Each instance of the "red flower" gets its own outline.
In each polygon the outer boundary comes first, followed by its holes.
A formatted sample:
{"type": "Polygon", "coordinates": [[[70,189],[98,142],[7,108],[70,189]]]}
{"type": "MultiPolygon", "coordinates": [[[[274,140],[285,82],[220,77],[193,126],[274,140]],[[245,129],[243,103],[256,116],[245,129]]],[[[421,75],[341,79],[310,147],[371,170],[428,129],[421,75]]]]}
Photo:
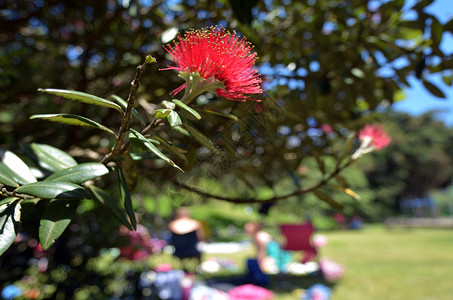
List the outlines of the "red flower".
{"type": "MultiPolygon", "coordinates": [[[[262,81],[258,72],[254,68],[254,64],[257,59],[256,53],[252,51],[253,46],[243,38],[241,38],[223,29],[214,28],[199,30],[191,30],[182,37],[180,34],[173,46],[168,45],[164,48],[172,57],[176,65],[168,67],[177,71],[187,73],[197,73],[203,78],[213,83],[217,80],[224,88],[217,88],[217,94],[227,99],[240,101],[251,100],[246,94],[259,94],[263,92],[260,86],[262,81]]],[[[177,93],[183,89],[187,85],[184,84],[172,93],[177,93]]]]}
{"type": "Polygon", "coordinates": [[[360,131],[359,135],[359,139],[362,143],[365,140],[370,140],[369,145],[373,146],[378,150],[380,150],[386,147],[391,141],[391,139],[386,133],[381,126],[366,124],[364,128],[360,131]]]}

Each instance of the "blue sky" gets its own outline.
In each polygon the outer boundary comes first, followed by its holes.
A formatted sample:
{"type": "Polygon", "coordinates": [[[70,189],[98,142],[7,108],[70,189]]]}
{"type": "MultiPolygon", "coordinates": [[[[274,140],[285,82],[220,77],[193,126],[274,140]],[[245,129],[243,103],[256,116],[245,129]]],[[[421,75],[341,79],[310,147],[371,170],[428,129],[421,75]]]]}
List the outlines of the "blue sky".
{"type": "MultiPolygon", "coordinates": [[[[405,89],[406,99],[396,103],[392,106],[394,110],[404,112],[415,115],[419,115],[431,110],[435,110],[439,112],[436,115],[437,118],[445,122],[448,126],[453,127],[453,87],[448,86],[443,83],[440,75],[431,75],[427,78],[434,83],[446,94],[446,99],[437,98],[428,92],[420,81],[414,78],[410,78],[409,81],[411,88],[405,89]]],[[[435,15],[442,24],[453,18],[453,0],[435,0],[431,5],[427,7],[427,11],[435,15]]],[[[446,54],[453,54],[453,35],[450,33],[445,33],[442,39],[441,48],[446,54]]],[[[409,8],[416,1],[409,1],[409,8]]]]}

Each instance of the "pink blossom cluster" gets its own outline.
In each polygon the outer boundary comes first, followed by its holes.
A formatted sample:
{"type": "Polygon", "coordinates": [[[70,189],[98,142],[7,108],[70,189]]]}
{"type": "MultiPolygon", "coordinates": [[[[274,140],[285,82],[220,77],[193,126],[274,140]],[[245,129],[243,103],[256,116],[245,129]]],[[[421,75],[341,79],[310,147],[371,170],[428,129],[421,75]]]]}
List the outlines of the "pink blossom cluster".
{"type": "Polygon", "coordinates": [[[369,146],[373,146],[377,149],[375,150],[380,150],[388,146],[391,141],[391,139],[383,129],[382,126],[366,124],[364,128],[360,131],[359,135],[359,139],[362,143],[366,140],[371,140],[369,146]]]}

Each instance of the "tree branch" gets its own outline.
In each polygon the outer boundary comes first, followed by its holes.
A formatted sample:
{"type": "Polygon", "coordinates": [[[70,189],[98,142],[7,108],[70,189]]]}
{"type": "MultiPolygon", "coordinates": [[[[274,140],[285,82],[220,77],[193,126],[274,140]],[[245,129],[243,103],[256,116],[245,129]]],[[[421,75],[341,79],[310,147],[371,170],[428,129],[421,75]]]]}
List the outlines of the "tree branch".
{"type": "Polygon", "coordinates": [[[156,62],[155,58],[149,55],[145,58],[145,62],[141,65],[137,66],[137,71],[134,79],[131,83],[132,86],[127,100],[127,107],[123,117],[123,121],[119,131],[118,137],[113,148],[111,152],[104,157],[101,161],[101,163],[105,163],[112,160],[113,158],[121,152],[121,146],[123,145],[126,135],[129,130],[132,116],[132,110],[134,106],[137,93],[140,83],[143,72],[147,64],[156,62]]]}
{"type": "Polygon", "coordinates": [[[325,178],[321,180],[316,184],[310,187],[303,189],[303,188],[287,194],[279,196],[275,196],[269,199],[261,200],[254,198],[243,198],[227,197],[219,195],[215,195],[204,191],[196,187],[192,187],[180,182],[172,182],[176,185],[182,188],[195,193],[201,196],[227,202],[238,204],[249,204],[258,203],[262,204],[267,203],[272,203],[280,201],[296,196],[312,192],[328,184],[331,179],[332,179],[350,165],[355,160],[349,160],[346,164],[337,167],[330,175],[325,178]]]}
{"type": "Polygon", "coordinates": [[[0,191],[0,195],[6,197],[13,197],[18,198],[24,200],[28,199],[32,199],[36,198],[36,197],[24,194],[16,194],[16,192],[14,191],[8,191],[4,186],[0,191]]]}

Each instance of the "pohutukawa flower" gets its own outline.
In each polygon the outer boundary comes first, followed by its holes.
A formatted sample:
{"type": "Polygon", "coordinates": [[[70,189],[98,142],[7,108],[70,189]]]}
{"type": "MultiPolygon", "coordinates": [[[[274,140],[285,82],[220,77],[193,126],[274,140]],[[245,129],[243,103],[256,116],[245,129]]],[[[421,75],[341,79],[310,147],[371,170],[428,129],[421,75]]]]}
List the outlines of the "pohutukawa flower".
{"type": "Polygon", "coordinates": [[[255,62],[257,59],[257,54],[252,51],[253,47],[245,38],[241,38],[223,29],[211,27],[213,28],[198,30],[191,30],[184,34],[184,36],[178,35],[177,40],[173,45],[168,45],[164,48],[172,57],[176,66],[170,66],[166,69],[173,69],[179,71],[182,78],[187,82],[172,92],[175,94],[187,87],[186,94],[193,94],[188,100],[206,91],[212,91],[217,93],[217,95],[228,99],[241,101],[252,100],[248,95],[262,93],[260,75],[254,67],[255,62]],[[203,82],[196,80],[197,76],[201,77],[203,82]]]}
{"type": "Polygon", "coordinates": [[[361,143],[359,148],[355,151],[351,157],[353,160],[357,159],[365,154],[372,152],[376,150],[380,150],[388,146],[391,141],[391,139],[386,133],[381,126],[366,124],[364,128],[360,131],[358,137],[361,143]]]}
{"type": "Polygon", "coordinates": [[[377,149],[375,150],[380,150],[388,146],[388,145],[391,141],[391,139],[386,133],[381,126],[366,124],[364,128],[360,131],[359,136],[359,140],[363,143],[367,142],[365,143],[369,144],[365,146],[373,146],[377,149]]]}

